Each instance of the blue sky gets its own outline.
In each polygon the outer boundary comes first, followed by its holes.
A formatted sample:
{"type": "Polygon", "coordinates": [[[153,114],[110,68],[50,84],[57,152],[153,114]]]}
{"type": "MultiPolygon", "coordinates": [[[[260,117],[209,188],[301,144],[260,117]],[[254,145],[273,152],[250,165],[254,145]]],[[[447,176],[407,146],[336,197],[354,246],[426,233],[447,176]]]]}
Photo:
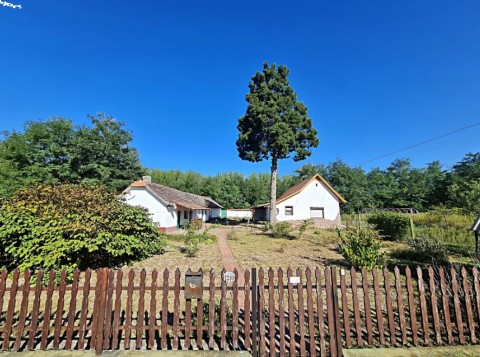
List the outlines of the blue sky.
{"type": "MultiPolygon", "coordinates": [[[[455,130],[480,121],[480,2],[476,1],[264,1],[114,1],[16,0],[24,7],[20,10],[0,6],[0,130],[20,129],[25,121],[60,116],[70,118],[77,124],[87,123],[86,114],[104,112],[124,121],[134,135],[133,145],[138,149],[143,165],[150,168],[190,170],[212,175],[218,172],[237,171],[245,173],[269,171],[269,163],[248,163],[238,158],[235,144],[238,118],[245,113],[249,80],[265,61],[286,65],[291,69],[290,81],[300,100],[307,105],[314,124],[319,133],[320,145],[307,160],[299,163],[284,159],[279,164],[279,174],[289,174],[305,163],[327,163],[339,158],[353,166],[382,155],[455,130]]],[[[439,159],[447,168],[470,152],[479,152],[480,125],[402,153],[365,164],[363,168],[385,167],[396,158],[409,157],[417,168],[429,162],[439,159]]]]}

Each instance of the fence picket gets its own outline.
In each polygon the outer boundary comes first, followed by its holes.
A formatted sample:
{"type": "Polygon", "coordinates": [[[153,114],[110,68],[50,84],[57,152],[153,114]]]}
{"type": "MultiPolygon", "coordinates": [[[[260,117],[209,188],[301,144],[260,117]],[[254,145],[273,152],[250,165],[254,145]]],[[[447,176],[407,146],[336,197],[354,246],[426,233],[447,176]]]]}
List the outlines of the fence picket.
{"type": "Polygon", "coordinates": [[[317,312],[318,324],[320,340],[320,355],[325,357],[326,353],[325,329],[324,326],[324,306],[322,292],[322,286],[321,273],[319,268],[317,267],[315,270],[316,283],[317,301],[317,312]]]}
{"type": "MultiPolygon", "coordinates": [[[[172,343],[173,349],[178,349],[179,345],[179,333],[180,311],[180,282],[181,274],[178,268],[175,270],[174,295],[174,302],[173,325],[173,339],[172,343]]],[[[164,300],[166,295],[165,288],[164,287],[162,294],[162,327],[161,348],[165,350],[167,345],[166,336],[166,326],[165,322],[166,320],[165,315],[166,317],[164,305],[165,306],[164,300]]],[[[166,272],[164,270],[164,281],[166,280],[165,277],[166,272]]],[[[168,305],[168,298],[167,303],[168,305]]]]}
{"type": "Polygon", "coordinates": [[[22,293],[22,299],[21,306],[18,319],[18,325],[16,331],[16,337],[14,345],[14,351],[18,351],[20,347],[21,340],[23,336],[25,325],[27,315],[28,299],[29,294],[30,290],[30,283],[31,275],[30,270],[26,269],[24,273],[24,279],[22,293]]]}
{"type": "Polygon", "coordinates": [[[40,349],[45,350],[47,346],[47,342],[48,335],[50,328],[50,324],[52,303],[52,299],[54,288],[54,284],[56,272],[52,269],[49,274],[49,278],[47,290],[47,294],[45,304],[45,310],[43,318],[42,332],[41,336],[40,349]]]}
{"type": "Polygon", "coordinates": [[[278,282],[278,293],[279,295],[278,300],[279,322],[279,352],[281,357],[284,357],[286,354],[285,330],[285,316],[284,295],[284,291],[283,270],[279,267],[277,272],[278,282]]]}
{"type": "Polygon", "coordinates": [[[226,348],[226,341],[227,325],[226,327],[227,321],[226,323],[227,315],[226,317],[227,312],[226,299],[226,283],[224,278],[225,274],[225,269],[222,269],[221,274],[221,288],[220,311],[220,347],[222,350],[226,348]]]}
{"type": "MultiPolygon", "coordinates": [[[[164,269],[163,273],[162,290],[162,301],[161,324],[161,346],[162,350],[167,349],[167,337],[168,317],[168,313],[169,273],[169,269],[164,269]]],[[[177,333],[174,336],[174,344],[178,347],[178,330],[179,312],[178,314],[179,306],[180,284],[180,272],[177,268],[175,275],[175,292],[174,309],[176,313],[174,317],[174,331],[177,333]]]]}
{"type": "Polygon", "coordinates": [[[265,326],[266,323],[265,318],[265,284],[264,269],[260,268],[258,273],[259,283],[259,348],[260,356],[266,356],[266,349],[265,326]]]}
{"type": "Polygon", "coordinates": [[[415,304],[414,293],[412,283],[411,275],[411,271],[409,267],[406,267],[406,273],[405,271],[408,296],[410,319],[412,334],[413,345],[416,346],[418,345],[418,338],[417,321],[417,317],[415,304]]]}
{"type": "Polygon", "coordinates": [[[108,274],[108,281],[106,282],[107,290],[106,298],[104,327],[103,340],[103,349],[109,349],[111,340],[112,313],[113,309],[114,280],[115,276],[115,269],[109,269],[108,274]]]}
{"type": "Polygon", "coordinates": [[[146,279],[146,270],[142,269],[140,273],[139,301],[138,304],[137,316],[136,327],[136,348],[140,350],[142,346],[142,342],[144,327],[144,307],[145,301],[146,279]]]}
{"type": "MultiPolygon", "coordinates": [[[[43,277],[44,275],[43,270],[39,270],[36,277],[36,283],[34,296],[34,300],[32,309],[30,329],[29,333],[29,337],[27,347],[28,350],[34,350],[34,345],[35,337],[37,332],[38,324],[39,306],[40,308],[40,300],[42,292],[43,277]]],[[[0,306],[1,306],[3,298],[0,293],[0,306]]],[[[1,315],[1,308],[0,313],[1,315]]]]}
{"type": "Polygon", "coordinates": [[[276,334],[275,327],[275,316],[276,312],[274,298],[274,272],[272,268],[269,268],[268,273],[268,288],[269,302],[268,306],[269,324],[269,352],[270,356],[276,356],[276,349],[275,338],[276,334]]]}
{"type": "Polygon", "coordinates": [[[440,329],[440,325],[438,307],[436,293],[436,287],[434,273],[433,269],[431,267],[428,269],[429,279],[430,293],[431,297],[432,311],[434,327],[436,339],[436,343],[441,346],[442,341],[440,329]]]}
{"type": "Polygon", "coordinates": [[[316,354],[315,332],[314,319],[313,296],[311,270],[308,266],[305,272],[306,279],[307,299],[307,309],[308,323],[309,345],[309,350],[310,356],[315,356],[316,354]]]}
{"type": "Polygon", "coordinates": [[[453,343],[453,339],[451,319],[450,314],[449,301],[449,297],[447,292],[447,288],[445,280],[445,272],[443,268],[439,269],[440,282],[440,286],[442,293],[442,299],[444,316],[445,326],[447,333],[447,340],[449,344],[453,343]]]}
{"type": "Polygon", "coordinates": [[[234,349],[237,350],[238,348],[239,326],[239,303],[238,299],[239,289],[238,284],[239,272],[235,267],[234,271],[235,279],[233,283],[232,294],[232,301],[233,299],[232,306],[232,340],[233,338],[232,344],[234,349]]]}
{"type": "Polygon", "coordinates": [[[459,289],[456,269],[452,266],[450,270],[454,297],[455,316],[456,318],[456,325],[459,336],[459,340],[460,344],[465,344],[465,340],[461,308],[461,303],[459,297],[459,289]]]}
{"type": "Polygon", "coordinates": [[[387,310],[387,317],[389,328],[390,342],[392,346],[395,346],[396,344],[395,326],[394,321],[393,307],[392,303],[390,287],[389,276],[389,272],[386,266],[383,270],[384,283],[386,304],[387,310]]]}
{"type": "Polygon", "coordinates": [[[294,303],[293,286],[291,282],[290,283],[290,279],[293,275],[293,270],[289,267],[287,270],[287,275],[288,297],[288,312],[289,328],[288,326],[289,334],[289,354],[291,357],[296,356],[295,325],[295,314],[294,303]]]}
{"type": "Polygon", "coordinates": [[[422,325],[424,337],[424,343],[427,345],[431,344],[430,343],[429,332],[429,327],[427,309],[425,293],[425,288],[423,279],[422,274],[422,269],[419,267],[417,267],[417,272],[418,286],[420,297],[420,301],[422,321],[422,325]]]}
{"type": "Polygon", "coordinates": [[[128,279],[127,294],[126,313],[125,324],[124,328],[125,334],[125,338],[124,342],[126,350],[130,349],[131,335],[132,324],[133,302],[133,295],[134,283],[135,273],[133,269],[129,270],[128,279]]]}
{"type": "MultiPolygon", "coordinates": [[[[215,322],[215,274],[212,268],[209,275],[210,280],[209,285],[209,311],[208,324],[209,322],[208,329],[208,343],[209,349],[213,349],[214,347],[215,322]]],[[[248,334],[246,338],[248,340],[248,334]]]]}
{"type": "Polygon", "coordinates": [[[250,331],[251,331],[250,326],[250,319],[251,315],[250,306],[251,293],[250,288],[250,271],[245,269],[244,276],[245,283],[244,286],[244,309],[243,313],[244,327],[244,339],[245,347],[248,351],[251,346],[250,331]]]}
{"type": "Polygon", "coordinates": [[[112,331],[112,349],[119,349],[119,337],[120,329],[119,331],[121,314],[122,293],[123,289],[122,288],[123,270],[117,270],[116,282],[115,287],[115,302],[113,322],[112,331]]]}
{"type": "Polygon", "coordinates": [[[150,306],[149,315],[148,338],[148,349],[153,349],[155,344],[156,324],[156,316],[157,312],[156,303],[156,297],[157,285],[158,273],[157,269],[154,269],[151,274],[152,279],[151,283],[150,292],[150,306]]]}
{"type": "Polygon", "coordinates": [[[463,283],[465,298],[466,309],[467,313],[468,329],[470,333],[470,342],[472,343],[476,343],[475,329],[475,325],[473,317],[472,305],[471,300],[470,293],[470,289],[468,277],[466,269],[462,267],[461,271],[463,283]]]}
{"type": "MultiPolygon", "coordinates": [[[[196,345],[198,349],[202,349],[203,325],[203,295],[202,298],[201,299],[197,299],[197,303],[196,336],[196,345]]],[[[238,338],[238,301],[236,306],[237,312],[236,311],[237,335],[237,340],[238,338]]],[[[233,318],[232,316],[233,321],[235,321],[235,312],[233,312],[233,318]]],[[[203,272],[201,268],[199,271],[201,272],[203,277],[203,272]]],[[[232,322],[234,326],[235,322],[232,322]]],[[[235,310],[235,307],[232,309],[235,310]]],[[[237,291],[238,293],[238,288],[237,291]]],[[[203,290],[202,293],[203,294],[203,290]]]]}
{"type": "MultiPolygon", "coordinates": [[[[480,318],[480,284],[478,271],[477,267],[472,268],[473,279],[472,283],[474,288],[475,293],[476,311],[477,312],[476,316],[479,320],[480,318]]],[[[1,313],[1,308],[0,311],[1,313]]]]}
{"type": "Polygon", "coordinates": [[[300,346],[300,356],[302,357],[306,356],[305,337],[305,321],[304,308],[303,285],[303,275],[302,271],[299,267],[296,272],[297,277],[299,277],[300,281],[296,286],[297,291],[298,307],[298,320],[299,328],[300,342],[299,340],[300,346]]]}
{"type": "Polygon", "coordinates": [[[373,331],[371,309],[369,291],[369,286],[367,272],[366,268],[363,268],[361,272],[363,285],[363,291],[364,303],[365,315],[367,334],[367,339],[369,346],[373,345],[373,331]]]}
{"type": "Polygon", "coordinates": [[[76,304],[78,289],[79,280],[80,272],[78,269],[75,269],[73,277],[69,307],[67,321],[67,327],[66,336],[65,349],[70,350],[72,347],[73,329],[75,321],[76,304]]]}
{"type": "MultiPolygon", "coordinates": [[[[380,291],[379,284],[378,272],[377,268],[373,268],[372,273],[373,278],[374,294],[375,306],[377,325],[378,330],[379,334],[379,341],[381,346],[385,345],[385,334],[382,308],[380,291]]],[[[349,347],[348,342],[346,347],[349,347]]]]}
{"type": "Polygon", "coordinates": [[[351,285],[353,300],[354,317],[355,323],[355,331],[357,339],[357,346],[359,347],[363,346],[362,331],[360,314],[360,310],[358,294],[357,287],[357,278],[356,276],[357,272],[353,266],[350,271],[351,281],[351,285]]]}
{"type": "Polygon", "coordinates": [[[406,325],[405,316],[404,301],[403,301],[401,281],[400,274],[398,267],[394,267],[395,281],[395,286],[397,294],[397,303],[398,311],[402,340],[402,344],[406,346],[407,340],[406,325]]]}
{"type": "Polygon", "coordinates": [[[82,306],[81,311],[79,328],[78,337],[78,349],[84,349],[86,330],[86,325],[87,317],[89,309],[88,299],[90,291],[91,270],[87,269],[85,273],[85,279],[84,286],[82,292],[82,306]]]}
{"type": "Polygon", "coordinates": [[[327,313],[328,319],[329,343],[330,355],[335,357],[337,354],[336,333],[335,326],[335,320],[334,309],[332,281],[331,270],[329,267],[326,267],[324,271],[325,276],[326,294],[327,313]]]}
{"type": "Polygon", "coordinates": [[[18,282],[20,274],[19,270],[17,268],[14,272],[12,279],[12,283],[10,291],[9,300],[7,311],[6,320],[4,330],[4,336],[2,348],[4,351],[9,350],[10,346],[10,339],[12,331],[13,325],[13,319],[16,302],[16,298],[18,287],[18,282]]]}
{"type": "Polygon", "coordinates": [[[61,274],[59,288],[58,292],[57,307],[55,318],[54,327],[54,334],[53,349],[56,350],[59,348],[59,343],[60,335],[62,324],[63,311],[64,305],[64,300],[66,288],[66,282],[67,272],[65,268],[61,274]]]}

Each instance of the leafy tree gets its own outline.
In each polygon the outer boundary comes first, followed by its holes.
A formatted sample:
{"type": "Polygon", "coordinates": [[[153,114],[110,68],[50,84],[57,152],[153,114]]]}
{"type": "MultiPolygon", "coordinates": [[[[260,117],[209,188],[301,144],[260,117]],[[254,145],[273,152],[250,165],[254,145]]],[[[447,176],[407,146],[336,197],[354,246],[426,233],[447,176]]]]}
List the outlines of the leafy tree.
{"type": "Polygon", "coordinates": [[[270,65],[265,61],[262,72],[257,72],[252,78],[249,84],[250,93],[245,96],[248,106],[245,115],[240,118],[238,125],[239,135],[236,143],[240,158],[252,162],[257,162],[270,159],[271,165],[271,177],[270,208],[272,213],[270,218],[273,223],[276,219],[276,197],[278,160],[287,158],[294,152],[293,161],[300,161],[311,155],[310,147],[318,147],[317,131],[312,127],[312,120],[308,117],[307,108],[303,103],[298,101],[295,93],[290,86],[287,78],[289,71],[286,66],[270,65]]]}
{"type": "Polygon", "coordinates": [[[311,177],[318,173],[319,174],[326,179],[327,179],[328,173],[326,167],[322,164],[314,165],[316,164],[306,164],[301,167],[300,168],[295,170],[295,176],[296,176],[301,180],[311,177]]]}
{"type": "Polygon", "coordinates": [[[87,181],[100,183],[118,191],[124,188],[132,181],[138,178],[144,171],[140,164],[137,151],[129,146],[132,139],[131,133],[125,129],[123,122],[118,122],[112,117],[100,113],[97,117],[89,116],[93,126],[75,127],[71,120],[55,117],[46,121],[29,121],[25,123],[23,132],[3,132],[4,140],[0,141],[0,196],[5,197],[12,195],[15,190],[36,183],[71,183],[87,181]]]}
{"type": "Polygon", "coordinates": [[[10,198],[2,201],[0,208],[0,243],[7,255],[7,268],[33,269],[66,269],[71,272],[76,268],[118,267],[131,261],[141,259],[157,252],[164,246],[164,242],[157,228],[152,222],[146,210],[142,208],[130,206],[120,201],[115,193],[100,186],[88,186],[80,184],[60,184],[56,185],[37,185],[28,189],[21,189],[10,198]]]}

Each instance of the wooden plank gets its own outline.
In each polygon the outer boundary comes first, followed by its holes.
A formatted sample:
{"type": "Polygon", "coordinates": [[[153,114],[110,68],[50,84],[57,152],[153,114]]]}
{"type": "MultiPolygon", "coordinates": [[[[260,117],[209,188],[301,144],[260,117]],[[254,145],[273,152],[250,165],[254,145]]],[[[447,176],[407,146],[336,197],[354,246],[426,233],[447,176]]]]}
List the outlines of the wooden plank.
{"type": "Polygon", "coordinates": [[[370,346],[374,345],[373,344],[373,331],[371,311],[372,311],[370,303],[369,287],[367,271],[364,267],[361,272],[363,287],[362,285],[363,292],[365,315],[367,334],[367,341],[370,346]]]}
{"type": "Polygon", "coordinates": [[[341,331],[340,320],[341,319],[340,314],[340,310],[338,300],[338,290],[337,277],[336,268],[332,267],[331,271],[332,283],[332,289],[334,306],[335,326],[335,334],[337,337],[337,356],[343,356],[343,344],[341,331]]]}
{"type": "Polygon", "coordinates": [[[259,275],[259,333],[260,331],[259,338],[259,348],[260,356],[266,356],[266,340],[265,336],[266,332],[265,324],[266,326],[265,315],[265,278],[264,269],[260,267],[258,277],[259,275]]]}
{"type": "Polygon", "coordinates": [[[20,274],[19,270],[17,268],[13,274],[12,278],[12,282],[10,290],[9,300],[8,305],[4,330],[4,336],[2,348],[5,351],[10,349],[10,339],[12,331],[13,323],[13,319],[15,308],[16,302],[16,298],[18,287],[18,282],[20,274]]]}
{"type": "MultiPolygon", "coordinates": [[[[378,272],[377,268],[373,268],[372,272],[373,280],[374,295],[375,307],[376,314],[377,326],[379,333],[379,342],[381,346],[385,346],[385,330],[384,326],[383,317],[381,298],[381,294],[379,284],[378,272]]],[[[347,341],[347,343],[347,349],[349,346],[347,341]]]]}
{"type": "MultiPolygon", "coordinates": [[[[162,291],[162,302],[161,325],[161,346],[162,350],[167,349],[167,341],[168,319],[168,312],[169,276],[169,270],[165,268],[163,272],[162,291]]],[[[177,267],[177,271],[175,274],[175,298],[174,303],[177,309],[179,309],[180,282],[180,272],[177,267]]],[[[176,342],[178,345],[178,331],[179,311],[177,311],[176,322],[177,323],[176,330],[176,342]]]]}
{"type": "Polygon", "coordinates": [[[278,268],[277,272],[278,284],[278,290],[279,298],[278,296],[279,326],[279,353],[281,357],[285,357],[286,353],[285,329],[285,315],[284,292],[284,287],[283,272],[282,268],[278,268]]]}
{"type": "Polygon", "coordinates": [[[295,337],[296,333],[295,326],[295,314],[294,303],[293,286],[290,282],[290,277],[293,277],[293,272],[290,266],[287,270],[288,297],[288,307],[289,329],[289,353],[291,357],[296,356],[296,344],[295,337]]]}
{"type": "Polygon", "coordinates": [[[221,288],[220,311],[220,349],[225,351],[226,347],[226,341],[227,325],[226,316],[227,312],[226,307],[226,283],[224,278],[223,278],[225,273],[225,269],[222,269],[220,277],[221,277],[221,288]]]}
{"type": "MultiPolygon", "coordinates": [[[[238,296],[239,292],[238,287],[238,278],[239,274],[237,268],[236,268],[232,271],[235,275],[235,281],[233,282],[232,299],[233,299],[232,306],[232,336],[233,340],[232,343],[234,350],[238,349],[238,314],[239,316],[238,309],[238,296]]],[[[203,322],[202,325],[203,327],[203,322]]]]}
{"type": "Polygon", "coordinates": [[[422,274],[422,269],[419,267],[417,267],[417,272],[418,286],[420,298],[420,304],[422,320],[422,326],[424,334],[424,344],[429,345],[430,343],[429,332],[429,328],[427,308],[426,301],[425,292],[425,288],[423,279],[422,274]]]}
{"type": "Polygon", "coordinates": [[[440,285],[442,293],[443,312],[444,312],[445,327],[447,332],[447,338],[448,344],[452,344],[453,342],[452,326],[450,314],[449,299],[449,295],[447,289],[445,278],[445,272],[443,268],[440,268],[439,271],[440,281],[440,285]]]}
{"type": "Polygon", "coordinates": [[[475,324],[474,320],[473,313],[471,298],[471,292],[469,284],[468,276],[465,267],[462,267],[461,272],[463,280],[463,286],[465,294],[465,302],[467,314],[468,328],[470,335],[470,343],[476,343],[477,341],[475,334],[475,324]]]}
{"type": "Polygon", "coordinates": [[[85,343],[85,338],[86,324],[88,312],[88,305],[89,307],[88,301],[90,290],[91,270],[87,269],[85,273],[84,278],[85,279],[83,288],[82,293],[82,305],[81,309],[79,329],[78,336],[78,349],[80,350],[84,349],[85,343]]]}
{"type": "Polygon", "coordinates": [[[146,288],[145,284],[146,276],[146,270],[142,269],[140,273],[139,299],[138,306],[137,316],[136,331],[136,348],[141,350],[142,346],[142,342],[144,327],[144,323],[145,301],[145,292],[146,288]]]}
{"type": "MultiPolygon", "coordinates": [[[[333,357],[337,357],[337,349],[335,325],[334,307],[332,287],[331,272],[330,268],[326,267],[324,271],[325,277],[326,295],[327,315],[329,335],[329,343],[330,355],[333,357]]],[[[342,338],[339,335],[338,338],[342,338]]]]}
{"type": "Polygon", "coordinates": [[[97,330],[99,326],[98,324],[99,314],[99,310],[101,297],[102,291],[101,293],[102,285],[102,271],[100,268],[96,270],[96,279],[94,301],[91,322],[90,337],[91,335],[90,342],[90,347],[95,349],[97,345],[96,343],[98,335],[97,330]]]}
{"type": "Polygon", "coordinates": [[[18,319],[18,325],[16,331],[16,337],[14,345],[14,351],[18,351],[20,347],[21,342],[24,332],[25,324],[27,315],[27,311],[29,299],[30,285],[31,274],[29,269],[26,269],[24,273],[24,279],[22,293],[22,299],[21,306],[18,319]]]}
{"type": "Polygon", "coordinates": [[[115,270],[111,268],[108,272],[108,281],[105,283],[107,288],[106,297],[105,314],[103,340],[103,349],[110,349],[112,320],[113,304],[114,287],[115,277],[115,270]]]}
{"type": "MultiPolygon", "coordinates": [[[[173,337],[172,346],[174,350],[178,349],[179,345],[179,333],[180,311],[180,280],[181,274],[178,268],[175,270],[174,295],[174,302],[173,325],[173,337]]],[[[164,339],[164,334],[163,330],[164,322],[163,318],[164,314],[163,309],[163,302],[162,305],[162,336],[161,343],[162,349],[166,349],[167,344],[166,337],[164,339]]],[[[164,295],[165,297],[165,293],[162,293],[162,299],[164,295]]]]}
{"type": "Polygon", "coordinates": [[[157,312],[156,303],[156,296],[157,286],[158,272],[155,268],[151,274],[152,279],[150,289],[150,304],[149,317],[148,344],[148,348],[152,350],[155,345],[156,323],[156,316],[157,312]]]}
{"type": "Polygon", "coordinates": [[[130,349],[131,332],[132,326],[132,321],[133,299],[133,293],[135,273],[133,269],[130,269],[128,276],[127,297],[126,310],[125,325],[124,329],[125,333],[124,347],[126,350],[130,349]]]}
{"type": "Polygon", "coordinates": [[[439,316],[437,298],[437,294],[436,289],[434,273],[432,267],[428,267],[429,280],[430,294],[431,298],[432,310],[434,329],[435,330],[436,344],[441,345],[442,341],[441,334],[439,316]]]}
{"type": "Polygon", "coordinates": [[[306,357],[305,334],[305,318],[303,290],[303,275],[302,271],[299,267],[296,272],[296,274],[300,279],[300,283],[296,285],[298,300],[298,321],[299,325],[300,343],[300,357],[306,357]]]}
{"type": "MultiPolygon", "coordinates": [[[[39,310],[43,284],[43,278],[44,274],[42,269],[37,273],[33,305],[32,309],[30,329],[29,334],[29,338],[27,346],[27,350],[33,350],[34,348],[35,337],[37,332],[38,324],[38,320],[39,310]]],[[[0,293],[0,305],[3,299],[0,293]]],[[[1,308],[0,313],[1,315],[1,308]]]]}
{"type": "Polygon", "coordinates": [[[0,274],[0,315],[2,314],[4,298],[4,295],[7,287],[7,283],[8,271],[5,269],[3,269],[0,274]]]}
{"type": "Polygon", "coordinates": [[[40,346],[40,350],[45,350],[47,346],[47,340],[50,328],[51,311],[52,305],[52,298],[54,289],[54,285],[56,272],[52,269],[49,274],[49,280],[47,288],[47,294],[45,302],[45,313],[44,311],[42,330],[40,346]]]}
{"type": "Polygon", "coordinates": [[[66,340],[64,349],[71,350],[72,346],[73,330],[75,322],[76,304],[78,290],[80,271],[77,269],[75,269],[72,279],[73,279],[72,283],[70,299],[68,311],[67,324],[66,340]]]}
{"type": "Polygon", "coordinates": [[[395,280],[395,285],[397,296],[397,303],[398,311],[402,340],[402,344],[405,345],[407,344],[407,337],[406,328],[405,313],[403,297],[402,293],[401,278],[399,269],[397,266],[394,268],[395,280]]]}
{"type": "Polygon", "coordinates": [[[311,268],[307,267],[305,272],[306,280],[307,302],[308,329],[309,341],[309,351],[311,357],[316,355],[315,329],[314,318],[313,297],[312,280],[312,275],[311,268]]]}
{"type": "MultiPolygon", "coordinates": [[[[202,298],[197,300],[197,312],[196,339],[196,343],[197,349],[203,349],[202,344],[203,346],[203,290],[202,293],[202,298]]],[[[238,276],[238,271],[235,274],[235,280],[234,285],[237,281],[237,292],[236,290],[237,296],[236,309],[236,313],[237,333],[236,331],[237,339],[238,344],[238,284],[237,280],[238,276]]],[[[235,321],[235,311],[233,314],[233,321],[235,321]]],[[[203,272],[201,268],[198,272],[201,272],[203,278],[203,272]]],[[[235,296],[235,291],[234,294],[235,296]]]]}
{"type": "Polygon", "coordinates": [[[190,349],[191,345],[191,312],[192,306],[191,301],[192,300],[188,299],[185,304],[185,321],[184,338],[185,349],[190,349]]]}
{"type": "Polygon", "coordinates": [[[385,293],[385,299],[387,310],[387,317],[389,328],[390,342],[392,346],[396,346],[396,334],[395,330],[396,330],[394,322],[393,306],[391,296],[391,292],[389,278],[389,272],[386,266],[383,270],[384,285],[385,293]]]}
{"type": "Polygon", "coordinates": [[[121,314],[122,314],[121,308],[122,298],[122,291],[123,291],[122,287],[123,271],[119,268],[116,273],[115,296],[114,318],[113,322],[112,331],[112,349],[114,350],[119,348],[119,338],[120,330],[119,330],[121,314]]]}
{"type": "Polygon", "coordinates": [[[359,347],[363,346],[362,332],[360,312],[358,292],[357,289],[357,284],[356,271],[353,266],[350,270],[351,282],[352,294],[354,314],[355,326],[355,331],[357,339],[357,346],[359,347]]]}
{"type": "Polygon", "coordinates": [[[276,356],[276,340],[275,342],[276,330],[275,317],[276,313],[274,296],[275,292],[274,285],[274,272],[272,268],[269,268],[268,273],[268,289],[269,301],[268,305],[269,327],[269,333],[268,331],[269,338],[269,356],[276,356]]]}
{"type": "Polygon", "coordinates": [[[97,328],[96,332],[97,336],[96,343],[91,345],[96,347],[95,348],[96,355],[100,355],[103,350],[104,340],[103,342],[104,336],[105,322],[106,318],[105,314],[106,310],[107,294],[107,288],[109,273],[109,268],[104,268],[99,270],[101,274],[101,282],[99,298],[98,303],[99,301],[97,324],[97,328]]]}
{"type": "Polygon", "coordinates": [[[322,287],[321,272],[318,266],[315,270],[316,283],[317,301],[317,308],[318,324],[320,340],[320,355],[325,357],[326,353],[325,329],[324,320],[324,306],[322,292],[322,287]]]}
{"type": "Polygon", "coordinates": [[[409,309],[410,317],[410,321],[412,336],[413,345],[416,346],[418,345],[418,336],[417,317],[415,303],[414,294],[411,275],[411,269],[408,267],[406,267],[406,281],[408,296],[409,309]]]}
{"type": "MultiPolygon", "coordinates": [[[[209,311],[208,324],[209,322],[208,329],[208,343],[209,349],[213,349],[215,341],[214,342],[215,328],[215,273],[212,268],[209,275],[209,311]]],[[[250,335],[246,332],[246,341],[248,345],[250,340],[249,341],[248,335],[250,335]]],[[[246,331],[250,326],[246,324],[246,331]]],[[[248,313],[248,317],[250,316],[248,313]]]]}
{"type": "Polygon", "coordinates": [[[459,297],[459,289],[456,270],[452,266],[450,270],[451,275],[452,285],[454,297],[454,302],[456,322],[456,326],[458,331],[460,344],[465,344],[465,340],[461,308],[461,303],[459,297]]]}
{"type": "Polygon", "coordinates": [[[477,312],[476,317],[480,319],[480,284],[478,271],[477,267],[472,268],[473,280],[472,282],[475,293],[475,297],[476,309],[477,312]]]}

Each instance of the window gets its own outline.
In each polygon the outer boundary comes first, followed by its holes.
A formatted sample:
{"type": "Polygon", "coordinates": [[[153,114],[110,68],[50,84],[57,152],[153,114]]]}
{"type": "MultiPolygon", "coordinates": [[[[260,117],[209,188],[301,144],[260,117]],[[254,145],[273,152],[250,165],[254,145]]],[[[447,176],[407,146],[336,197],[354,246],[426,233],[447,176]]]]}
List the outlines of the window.
{"type": "Polygon", "coordinates": [[[293,216],[293,206],[286,206],[285,209],[285,215],[288,216],[293,216]]]}
{"type": "Polygon", "coordinates": [[[184,219],[188,219],[188,211],[184,211],[184,219]]]}
{"type": "Polygon", "coordinates": [[[310,217],[313,218],[325,218],[324,212],[324,208],[322,207],[310,207],[310,217]]]}

